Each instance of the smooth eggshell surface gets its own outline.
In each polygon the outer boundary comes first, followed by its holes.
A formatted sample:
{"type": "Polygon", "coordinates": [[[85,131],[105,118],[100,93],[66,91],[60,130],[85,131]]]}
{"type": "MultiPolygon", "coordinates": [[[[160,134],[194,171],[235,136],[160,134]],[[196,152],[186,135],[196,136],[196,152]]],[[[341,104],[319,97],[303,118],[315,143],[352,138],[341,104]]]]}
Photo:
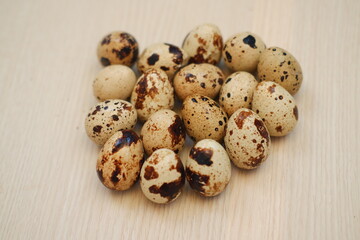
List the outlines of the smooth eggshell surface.
{"type": "Polygon", "coordinates": [[[203,24],[198,26],[191,31],[189,33],[185,38],[182,47],[189,55],[189,63],[207,63],[216,65],[220,61],[223,43],[221,33],[218,27],[212,24],[203,24]]]}
{"type": "Polygon", "coordinates": [[[297,123],[298,119],[298,109],[296,105],[295,101],[291,94],[278,84],[273,82],[266,81],[258,84],[255,90],[253,98],[252,108],[264,121],[266,126],[269,131],[271,136],[284,136],[291,132],[295,127],[297,123]]]}
{"type": "Polygon", "coordinates": [[[136,81],[136,76],[132,69],[124,65],[111,65],[102,69],[98,74],[96,78],[93,83],[93,91],[95,96],[101,101],[109,99],[121,99],[125,100],[130,96],[136,81]]]}
{"type": "Polygon", "coordinates": [[[199,95],[191,95],[184,100],[181,112],[186,129],[188,134],[193,140],[198,141],[204,139],[213,139],[217,141],[221,141],[225,135],[225,131],[226,125],[228,119],[226,114],[224,110],[215,101],[208,97],[199,95]]]}
{"type": "Polygon", "coordinates": [[[158,43],[150,46],[145,49],[140,56],[137,65],[139,70],[144,73],[147,69],[152,68],[160,69],[164,71],[168,76],[170,80],[171,80],[175,72],[183,66],[187,64],[188,60],[188,54],[182,49],[174,45],[166,43],[158,43]]]}
{"type": "Polygon", "coordinates": [[[236,34],[231,37],[225,42],[222,54],[225,63],[227,67],[234,71],[242,71],[253,72],[256,70],[260,55],[265,49],[266,47],[264,43],[260,37],[252,33],[248,32],[244,32],[242,33],[236,34]]]}
{"type": "Polygon", "coordinates": [[[253,169],[259,167],[261,163],[265,161],[269,155],[271,142],[269,133],[265,125],[261,119],[256,113],[249,109],[241,108],[234,113],[230,118],[228,122],[225,139],[224,140],[227,151],[232,162],[238,167],[244,169],[253,169]]]}
{"type": "Polygon", "coordinates": [[[214,140],[210,139],[203,139],[195,144],[195,145],[190,151],[188,159],[186,163],[186,176],[189,183],[192,189],[193,189],[202,195],[208,197],[217,195],[221,193],[225,188],[229,182],[231,177],[231,165],[230,160],[226,151],[219,143],[214,140]]]}
{"type": "Polygon", "coordinates": [[[132,104],[126,101],[122,100],[107,100],[97,104],[91,108],[85,120],[85,128],[88,136],[92,140],[99,145],[103,145],[114,133],[120,130],[133,129],[137,121],[137,114],[135,109],[132,104]]]}
{"type": "Polygon", "coordinates": [[[277,83],[287,90],[291,94],[293,95],[297,93],[301,86],[303,78],[302,70],[300,65],[293,55],[287,51],[281,48],[277,47],[270,47],[263,52],[260,56],[258,67],[257,67],[259,79],[261,81],[272,81],[277,83]]]}
{"type": "Polygon", "coordinates": [[[173,81],[175,90],[178,97],[183,100],[188,96],[194,94],[204,95],[214,99],[217,96],[224,81],[224,75],[221,70],[222,69],[210,64],[205,63],[201,64],[191,64],[179,70],[176,74],[173,81]]]}
{"type": "Polygon", "coordinates": [[[137,58],[138,54],[138,44],[135,38],[131,34],[124,32],[116,31],[106,35],[98,45],[97,52],[98,57],[103,66],[106,66],[114,64],[120,64],[125,65],[131,67],[135,62],[137,58]]]}
{"type": "Polygon", "coordinates": [[[250,108],[253,96],[253,93],[258,83],[252,74],[245,72],[236,72],[230,75],[225,81],[220,91],[219,100],[220,105],[222,106],[230,117],[237,109],[242,108],[250,108]]]}
{"type": "Polygon", "coordinates": [[[169,203],[173,201],[178,198],[181,193],[183,187],[185,182],[185,174],[183,165],[179,157],[172,150],[166,149],[159,149],[154,152],[144,163],[141,170],[140,177],[140,184],[142,191],[147,198],[153,202],[161,204],[169,203]]]}
{"type": "Polygon", "coordinates": [[[164,109],[172,109],[174,105],[174,90],[167,76],[164,71],[157,69],[148,69],[138,80],[136,83],[131,96],[131,102],[135,107],[137,111],[138,116],[141,121],[145,121],[154,113],[159,110],[164,109]]]}
{"type": "Polygon", "coordinates": [[[150,156],[156,149],[166,148],[174,151],[177,153],[181,150],[185,142],[186,134],[186,130],[182,120],[179,115],[172,111],[167,109],[163,109],[155,113],[146,121],[141,130],[141,135],[146,153],[150,156]]]}
{"type": "Polygon", "coordinates": [[[115,133],[104,145],[99,154],[96,167],[99,179],[109,189],[121,191],[129,189],[134,184],[138,178],[143,160],[144,154],[142,143],[136,133],[131,130],[123,130],[115,133]]]}

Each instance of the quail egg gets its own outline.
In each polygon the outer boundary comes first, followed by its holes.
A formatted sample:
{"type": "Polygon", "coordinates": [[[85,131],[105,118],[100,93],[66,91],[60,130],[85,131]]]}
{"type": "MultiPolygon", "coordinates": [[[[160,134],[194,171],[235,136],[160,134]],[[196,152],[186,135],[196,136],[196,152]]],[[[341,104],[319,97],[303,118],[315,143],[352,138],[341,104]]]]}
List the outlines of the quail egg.
{"type": "Polygon", "coordinates": [[[238,167],[244,169],[253,169],[259,167],[261,163],[265,161],[269,155],[271,142],[269,133],[265,125],[261,119],[256,113],[249,109],[244,108],[240,108],[231,116],[228,122],[225,139],[224,140],[227,151],[232,162],[238,167]]]}
{"type": "Polygon", "coordinates": [[[147,198],[151,201],[156,203],[163,204],[169,203],[173,201],[178,198],[181,193],[183,187],[185,183],[185,174],[183,165],[179,157],[172,150],[166,149],[159,149],[154,152],[151,155],[144,163],[141,169],[140,178],[140,184],[142,191],[147,198]]]}
{"type": "Polygon", "coordinates": [[[131,102],[135,107],[137,111],[138,116],[141,121],[146,121],[152,114],[161,109],[172,109],[174,105],[174,90],[171,83],[168,78],[164,71],[157,69],[148,69],[138,80],[136,83],[131,96],[131,102]]]}
{"type": "Polygon", "coordinates": [[[100,181],[109,189],[121,191],[129,189],[136,181],[139,175],[144,156],[143,146],[141,140],[135,132],[131,130],[122,130],[124,131],[119,131],[109,138],[101,150],[98,157],[96,168],[100,181]]]}
{"type": "Polygon", "coordinates": [[[183,100],[188,96],[194,94],[198,94],[207,96],[211,98],[215,98],[218,94],[223,83],[225,77],[221,70],[217,67],[210,64],[205,63],[201,64],[191,64],[180,69],[176,74],[173,80],[175,91],[178,97],[183,100]]]}
{"type": "Polygon", "coordinates": [[[189,63],[207,63],[216,65],[220,61],[223,43],[222,38],[220,31],[218,27],[212,24],[203,24],[198,26],[188,33],[184,40],[182,47],[189,55],[189,63]]]}
{"type": "Polygon", "coordinates": [[[150,155],[156,150],[162,148],[166,148],[174,151],[177,153],[181,150],[185,142],[186,134],[186,130],[182,120],[179,115],[172,111],[168,109],[164,109],[156,112],[146,121],[141,130],[141,135],[146,153],[150,155]]]}
{"type": "Polygon", "coordinates": [[[97,104],[91,108],[85,120],[85,128],[88,136],[92,140],[99,145],[103,145],[114,133],[120,130],[133,129],[137,121],[137,114],[135,109],[132,104],[126,101],[122,100],[107,100],[97,104]]]}
{"type": "Polygon", "coordinates": [[[195,145],[190,151],[188,159],[186,163],[186,176],[189,183],[192,189],[204,196],[211,197],[220,194],[226,187],[230,180],[231,174],[231,165],[230,160],[227,153],[223,147],[216,141],[211,139],[203,139],[195,144],[195,145]]]}
{"type": "Polygon", "coordinates": [[[99,59],[103,66],[107,66],[113,64],[120,64],[128,66],[132,66],[135,62],[137,58],[138,54],[138,44],[135,38],[130,34],[126,32],[120,31],[115,31],[105,36],[99,44],[97,50],[97,54],[99,59]]]}
{"type": "Polygon", "coordinates": [[[270,133],[271,136],[284,136],[291,132],[295,127],[297,123],[298,119],[298,109],[296,105],[295,101],[291,94],[278,84],[270,81],[266,81],[258,84],[254,92],[252,105],[252,109],[261,117],[270,133]]]}

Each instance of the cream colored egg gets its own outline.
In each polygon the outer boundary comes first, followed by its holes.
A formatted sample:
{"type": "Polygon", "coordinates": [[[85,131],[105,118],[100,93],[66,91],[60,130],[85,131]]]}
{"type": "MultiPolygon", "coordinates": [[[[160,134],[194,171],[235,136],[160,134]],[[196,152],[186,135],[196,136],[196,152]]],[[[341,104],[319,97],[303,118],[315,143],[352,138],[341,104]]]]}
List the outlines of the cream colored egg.
{"type": "Polygon", "coordinates": [[[136,76],[132,69],[124,65],[110,65],[101,70],[98,74],[96,78],[93,83],[93,91],[95,96],[101,101],[109,99],[121,99],[125,100],[130,96],[136,81],[136,76]]]}
{"type": "Polygon", "coordinates": [[[230,180],[231,176],[231,165],[230,160],[227,153],[223,147],[216,141],[211,139],[203,139],[195,144],[195,145],[190,151],[188,159],[186,163],[186,176],[191,188],[199,193],[204,196],[211,197],[220,194],[226,187],[230,180]]]}
{"type": "Polygon", "coordinates": [[[172,111],[167,109],[163,109],[156,112],[146,121],[141,130],[141,135],[146,153],[150,156],[156,149],[166,148],[174,151],[177,153],[181,150],[185,142],[186,134],[186,130],[182,120],[179,115],[172,111]]]}
{"type": "Polygon", "coordinates": [[[171,80],[175,72],[183,66],[187,64],[189,58],[187,53],[182,49],[174,45],[166,43],[158,43],[149,46],[144,50],[140,56],[137,64],[139,71],[144,72],[150,68],[154,68],[163,70],[168,76],[170,80],[171,80]]]}
{"type": "Polygon", "coordinates": [[[266,126],[269,131],[271,136],[284,136],[291,132],[295,127],[297,123],[298,119],[298,110],[294,99],[291,94],[278,84],[270,81],[266,81],[258,84],[254,92],[253,100],[252,104],[252,108],[264,121],[266,126]]]}
{"type": "Polygon", "coordinates": [[[135,38],[130,34],[126,32],[120,31],[112,32],[103,38],[101,42],[98,44],[97,53],[99,59],[103,66],[106,66],[114,64],[120,64],[128,66],[132,66],[135,62],[138,56],[138,44],[135,38]]]}
{"type": "Polygon", "coordinates": [[[220,68],[210,64],[205,63],[201,64],[191,64],[179,70],[176,74],[173,81],[176,94],[183,101],[188,95],[198,94],[207,96],[211,98],[215,98],[218,94],[223,83],[225,77],[220,68]]]}
{"type": "Polygon", "coordinates": [[[188,134],[193,140],[198,141],[204,139],[213,139],[217,141],[221,141],[225,135],[225,131],[226,125],[228,119],[226,114],[224,110],[215,101],[208,97],[200,95],[191,95],[184,100],[183,105],[181,111],[182,117],[188,134]]]}
{"type": "Polygon", "coordinates": [[[294,56],[287,51],[281,48],[277,47],[270,47],[263,52],[260,56],[258,67],[257,66],[259,81],[272,81],[277,83],[287,90],[292,95],[296,94],[300,88],[302,83],[303,77],[301,66],[294,56]]]}
{"type": "Polygon", "coordinates": [[[220,91],[219,100],[220,105],[221,105],[230,117],[237,109],[242,108],[251,108],[251,104],[255,88],[258,83],[252,74],[245,72],[239,71],[241,72],[236,72],[230,75],[225,81],[220,91]]]}
{"type": "Polygon", "coordinates": [[[168,78],[164,71],[157,69],[148,69],[137,81],[133,90],[131,97],[131,102],[135,107],[137,111],[138,116],[141,121],[146,121],[151,115],[159,110],[164,109],[172,109],[174,105],[174,90],[171,83],[168,78]]]}
{"type": "Polygon", "coordinates": [[[185,38],[182,47],[188,54],[190,58],[189,59],[189,63],[207,63],[216,65],[220,61],[223,43],[221,33],[218,27],[212,24],[203,24],[198,26],[191,31],[189,33],[185,38]]]}
{"type": "Polygon", "coordinates": [[[135,183],[138,178],[143,160],[144,154],[142,143],[140,139],[134,131],[130,130],[117,131],[112,137],[110,137],[101,150],[98,157],[96,168],[100,181],[109,189],[121,191],[129,189],[135,183]]]}
{"type": "Polygon", "coordinates": [[[264,43],[260,37],[255,34],[248,32],[244,32],[242,33],[236,34],[231,37],[225,42],[222,54],[225,63],[227,67],[234,71],[242,71],[253,72],[256,70],[260,55],[265,49],[266,47],[264,43]]]}
{"type": "Polygon", "coordinates": [[[85,120],[85,129],[89,138],[99,145],[103,145],[114,133],[120,130],[133,129],[137,121],[137,114],[135,109],[132,104],[126,101],[122,100],[107,100],[97,104],[91,108],[85,120]]]}
{"type": "Polygon", "coordinates": [[[172,150],[166,149],[158,149],[145,161],[141,169],[140,178],[140,184],[142,191],[147,198],[151,201],[156,203],[163,204],[169,203],[177,199],[180,195],[185,182],[185,174],[183,165],[179,157],[172,150]]]}
{"type": "Polygon", "coordinates": [[[261,163],[265,161],[269,155],[271,142],[269,133],[265,125],[261,119],[256,113],[249,109],[241,108],[236,111],[230,118],[228,122],[225,139],[224,140],[227,152],[233,163],[238,167],[244,169],[253,169],[259,167],[261,163]]]}

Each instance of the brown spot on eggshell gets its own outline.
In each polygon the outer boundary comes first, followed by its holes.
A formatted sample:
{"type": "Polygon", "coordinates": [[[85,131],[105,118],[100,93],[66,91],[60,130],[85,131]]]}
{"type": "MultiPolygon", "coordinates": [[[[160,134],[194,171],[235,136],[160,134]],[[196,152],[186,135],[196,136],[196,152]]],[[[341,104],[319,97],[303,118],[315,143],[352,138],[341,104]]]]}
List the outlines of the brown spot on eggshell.
{"type": "Polygon", "coordinates": [[[242,130],[244,120],[248,117],[252,115],[252,112],[248,111],[241,111],[234,120],[235,120],[235,122],[240,130],[241,128],[242,130]]]}
{"type": "Polygon", "coordinates": [[[267,131],[263,122],[257,119],[255,119],[254,122],[255,126],[256,126],[258,131],[261,136],[267,140],[268,143],[269,141],[270,140],[268,131],[267,131]]]}
{"type": "Polygon", "coordinates": [[[190,73],[186,73],[185,77],[185,81],[190,83],[194,83],[196,78],[196,76],[190,73]]]}
{"type": "Polygon", "coordinates": [[[270,93],[274,93],[275,91],[275,89],[276,85],[274,84],[268,87],[269,94],[270,93]]]}
{"type": "Polygon", "coordinates": [[[205,189],[203,189],[203,187],[209,185],[209,176],[200,174],[200,173],[190,170],[190,168],[186,168],[186,176],[189,183],[192,188],[197,191],[201,193],[205,193],[205,189]]]}
{"type": "Polygon", "coordinates": [[[102,126],[98,125],[97,124],[94,128],[93,126],[93,131],[96,133],[100,133],[102,129],[102,126]]]}
{"type": "Polygon", "coordinates": [[[175,146],[180,143],[181,140],[185,139],[186,135],[186,132],[184,124],[180,117],[177,115],[176,114],[174,123],[169,126],[168,129],[169,133],[171,134],[172,146],[175,146]]]}
{"type": "Polygon", "coordinates": [[[211,160],[213,153],[212,149],[196,147],[193,147],[190,151],[190,152],[189,156],[193,159],[200,165],[204,165],[211,166],[213,162],[211,160]]]}
{"type": "Polygon", "coordinates": [[[277,132],[282,132],[282,126],[278,126],[275,128],[277,132]]]}
{"type": "Polygon", "coordinates": [[[112,153],[115,153],[125,146],[129,146],[134,143],[135,145],[139,140],[140,139],[134,131],[130,130],[123,130],[122,133],[122,137],[117,139],[114,144],[112,151],[112,153]]]}
{"type": "Polygon", "coordinates": [[[159,187],[156,185],[152,185],[149,189],[150,192],[154,194],[159,194],[162,196],[160,197],[167,198],[169,202],[170,201],[175,198],[176,198],[179,192],[185,183],[185,177],[184,168],[181,173],[181,176],[176,180],[169,183],[164,183],[159,187]]]}
{"type": "Polygon", "coordinates": [[[297,121],[298,119],[298,109],[296,105],[293,110],[293,113],[296,119],[297,121]]]}
{"type": "Polygon", "coordinates": [[[116,164],[115,169],[112,173],[111,177],[110,178],[111,182],[115,184],[119,182],[120,180],[118,177],[119,174],[121,174],[121,170],[119,166],[117,165],[116,164]]]}
{"type": "Polygon", "coordinates": [[[176,64],[181,64],[183,61],[183,54],[181,50],[176,46],[171,44],[165,43],[165,45],[169,46],[169,52],[173,54],[174,55],[173,62],[176,64]]]}
{"type": "Polygon", "coordinates": [[[158,178],[159,174],[158,174],[153,166],[146,166],[144,176],[145,179],[148,180],[154,179],[158,178]]]}

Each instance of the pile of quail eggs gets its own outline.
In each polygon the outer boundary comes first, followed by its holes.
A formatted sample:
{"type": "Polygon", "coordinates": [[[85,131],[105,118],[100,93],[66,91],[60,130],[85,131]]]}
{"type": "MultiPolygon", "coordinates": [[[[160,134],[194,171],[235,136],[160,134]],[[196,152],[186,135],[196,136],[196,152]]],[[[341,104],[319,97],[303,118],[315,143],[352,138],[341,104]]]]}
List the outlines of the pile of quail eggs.
{"type": "Polygon", "coordinates": [[[148,199],[156,203],[169,203],[179,197],[186,179],[193,190],[206,197],[218,195],[225,189],[231,178],[231,162],[237,167],[243,169],[253,169],[258,167],[269,157],[271,145],[271,137],[285,136],[295,128],[298,118],[298,111],[293,95],[297,93],[302,83],[302,70],[297,60],[287,51],[278,47],[267,48],[260,37],[250,32],[244,32],[233,35],[223,44],[222,36],[218,27],[211,24],[203,24],[193,29],[185,38],[181,48],[170,43],[158,43],[148,46],[138,58],[138,43],[133,36],[125,32],[113,32],[103,38],[98,46],[97,55],[104,68],[99,72],[93,83],[93,92],[100,102],[91,108],[85,120],[85,126],[88,137],[102,147],[98,156],[96,168],[100,181],[109,189],[120,191],[130,189],[140,177],[141,190],[148,199]],[[185,143],[187,134],[194,142],[187,158],[182,161],[178,155],[185,143]],[[222,57],[228,71],[234,72],[226,77],[218,65],[222,57]],[[139,136],[133,129],[138,121],[143,123],[139,136]],[[138,79],[131,67],[135,62],[141,75],[138,79]],[[175,96],[181,105],[180,111],[174,113],[175,96]]]}

